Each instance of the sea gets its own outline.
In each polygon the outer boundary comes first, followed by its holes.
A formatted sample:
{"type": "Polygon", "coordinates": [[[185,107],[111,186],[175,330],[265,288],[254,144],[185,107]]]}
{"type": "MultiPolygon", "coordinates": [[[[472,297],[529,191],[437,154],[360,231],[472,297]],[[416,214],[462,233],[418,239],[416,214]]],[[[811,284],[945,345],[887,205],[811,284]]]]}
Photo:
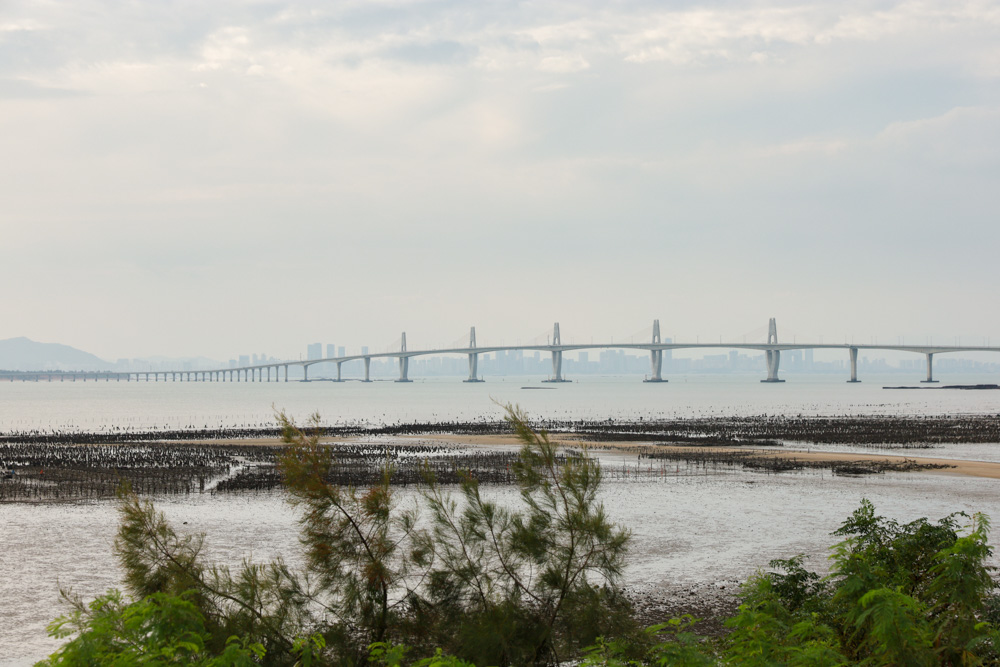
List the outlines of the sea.
{"type": "MultiPolygon", "coordinates": [[[[1000,418],[1000,391],[947,389],[943,386],[994,383],[999,379],[987,375],[943,376],[939,385],[927,385],[902,374],[864,377],[855,385],[836,375],[787,374],[783,383],[760,383],[760,375],[672,375],[666,383],[644,383],[639,376],[583,376],[561,384],[543,383],[540,377],[496,377],[481,383],[463,383],[460,378],[415,379],[410,384],[387,381],[233,383],[127,382],[0,382],[0,433],[35,432],[273,427],[278,410],[301,422],[316,414],[328,425],[495,421],[502,417],[504,404],[516,404],[539,420],[644,420],[722,416],[985,415],[1000,418]]],[[[836,477],[823,470],[775,474],[735,470],[706,470],[700,473],[639,481],[606,482],[602,499],[610,516],[633,531],[633,544],[625,579],[630,591],[680,590],[713,587],[730,591],[772,559],[806,553],[810,567],[824,571],[834,531],[864,497],[870,499],[880,513],[904,522],[926,516],[935,520],[957,510],[1000,517],[1000,481],[937,473],[897,473],[860,477],[836,477]]],[[[111,551],[118,519],[113,501],[0,504],[0,665],[27,665],[45,657],[60,643],[46,636],[46,624],[66,610],[61,590],[89,599],[122,582],[111,551]]],[[[280,555],[294,565],[301,562],[295,512],[281,492],[262,494],[170,496],[153,499],[180,532],[205,533],[205,556],[215,563],[238,565],[245,557],[262,562],[280,555]]],[[[902,452],[909,456],[1000,461],[1000,443],[943,446],[902,452]]],[[[635,465],[634,457],[609,453],[601,460],[610,465],[635,465]]],[[[518,500],[511,489],[497,488],[490,491],[514,505],[518,500]]],[[[414,491],[405,491],[404,502],[416,501],[414,491]]]]}

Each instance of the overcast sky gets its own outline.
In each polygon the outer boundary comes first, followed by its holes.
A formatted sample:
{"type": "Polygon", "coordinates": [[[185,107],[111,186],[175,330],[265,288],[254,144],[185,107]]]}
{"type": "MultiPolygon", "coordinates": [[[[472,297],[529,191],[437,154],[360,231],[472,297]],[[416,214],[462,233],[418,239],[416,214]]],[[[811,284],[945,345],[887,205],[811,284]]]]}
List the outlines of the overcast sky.
{"type": "Polygon", "coordinates": [[[560,321],[565,339],[624,339],[660,319],[666,336],[733,339],[759,330],[776,316],[781,338],[879,341],[1000,342],[1000,3],[929,0],[921,2],[448,2],[93,1],[0,0],[0,336],[70,344],[109,359],[150,355],[230,357],[255,351],[297,359],[310,341],[383,349],[407,330],[410,348],[450,344],[476,325],[481,342],[526,342],[560,321]]]}

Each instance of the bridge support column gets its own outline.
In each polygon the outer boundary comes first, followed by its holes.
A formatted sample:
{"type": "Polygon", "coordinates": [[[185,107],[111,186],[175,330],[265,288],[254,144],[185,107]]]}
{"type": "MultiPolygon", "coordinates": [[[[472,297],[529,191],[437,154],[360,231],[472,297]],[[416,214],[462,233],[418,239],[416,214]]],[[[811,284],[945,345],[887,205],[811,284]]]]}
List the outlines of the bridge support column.
{"type": "Polygon", "coordinates": [[[483,380],[478,377],[478,353],[471,353],[468,355],[469,371],[469,377],[464,381],[470,383],[483,382],[483,380]]]}
{"type": "MultiPolygon", "coordinates": [[[[471,353],[468,355],[469,359],[469,378],[464,382],[481,382],[484,381],[478,378],[478,353],[471,353]]],[[[477,346],[475,328],[474,326],[470,328],[470,336],[469,349],[475,349],[477,346]]]]}
{"type": "Polygon", "coordinates": [[[856,383],[860,382],[857,378],[857,368],[858,348],[852,347],[848,349],[850,354],[851,376],[848,382],[852,383],[856,383]]]}
{"type": "Polygon", "coordinates": [[[778,373],[780,361],[780,350],[766,350],[766,360],[768,377],[760,382],[773,383],[784,382],[784,380],[778,378],[778,373]]]}
{"type": "Polygon", "coordinates": [[[309,366],[307,365],[303,365],[303,382],[307,382],[309,381],[308,376],[308,370],[309,366]]]}
{"type": "MultiPolygon", "coordinates": [[[[784,380],[779,379],[778,374],[780,359],[780,350],[774,349],[765,350],[768,375],[766,379],[760,382],[775,383],[784,382],[784,380]]],[[[771,318],[769,322],[769,329],[767,345],[775,345],[778,343],[776,329],[776,322],[775,318],[771,318]]]]}
{"type": "MultiPolygon", "coordinates": [[[[409,357],[403,356],[399,356],[399,368],[400,376],[397,382],[412,382],[408,378],[408,365],[409,357]]],[[[406,352],[406,333],[402,331],[401,338],[401,352],[406,352]]]]}
{"type": "Polygon", "coordinates": [[[284,382],[288,383],[288,379],[289,367],[286,363],[286,365],[284,365],[284,382]]]}
{"type": "MultiPolygon", "coordinates": [[[[562,349],[553,349],[552,352],[553,377],[547,380],[543,380],[543,382],[561,383],[569,381],[563,378],[562,373],[562,349]]],[[[559,323],[555,322],[553,330],[552,347],[561,346],[561,339],[559,323]]]]}
{"type": "Polygon", "coordinates": [[[370,377],[370,365],[371,357],[364,357],[364,382],[371,382],[370,377]]]}
{"type": "Polygon", "coordinates": [[[269,366],[267,369],[267,382],[271,382],[271,369],[269,366]]]}
{"type": "MultiPolygon", "coordinates": [[[[650,350],[651,358],[651,374],[649,378],[643,381],[652,383],[667,382],[662,377],[662,365],[663,351],[658,349],[650,350]]],[[[661,343],[659,320],[654,320],[652,338],[652,344],[657,345],[661,343]]]]}
{"type": "Polygon", "coordinates": [[[933,372],[932,365],[933,353],[926,353],[927,379],[920,381],[923,383],[937,383],[938,381],[933,379],[933,372]]]}
{"type": "Polygon", "coordinates": [[[662,350],[651,350],[651,372],[650,377],[644,380],[644,382],[656,383],[667,382],[662,377],[662,350]]]}
{"type": "Polygon", "coordinates": [[[400,377],[395,381],[404,383],[408,382],[412,382],[408,377],[408,365],[409,357],[399,357],[399,367],[400,377]]]}
{"type": "Polygon", "coordinates": [[[338,382],[342,382],[342,363],[344,362],[337,362],[336,367],[337,365],[337,377],[336,381],[338,382]]]}

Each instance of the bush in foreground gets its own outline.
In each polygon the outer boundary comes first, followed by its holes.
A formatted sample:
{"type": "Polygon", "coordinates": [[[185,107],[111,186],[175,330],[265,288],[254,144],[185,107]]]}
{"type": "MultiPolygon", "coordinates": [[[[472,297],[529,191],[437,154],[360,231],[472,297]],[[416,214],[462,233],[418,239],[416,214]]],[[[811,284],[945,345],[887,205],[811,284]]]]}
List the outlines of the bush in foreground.
{"type": "Polygon", "coordinates": [[[992,551],[987,542],[988,520],[982,515],[953,514],[933,524],[924,518],[904,525],[877,515],[871,503],[866,499],[834,535],[846,538],[834,547],[832,572],[826,579],[803,568],[801,556],[770,563],[777,571],[758,574],[744,583],[738,615],[726,621],[732,632],[725,640],[714,645],[694,637],[687,628],[689,621],[677,620],[649,631],[659,639],[640,660],[629,659],[624,644],[602,641],[589,649],[585,665],[695,665],[702,664],[828,666],[847,665],[990,665],[1000,663],[1000,607],[995,592],[997,585],[987,560],[992,551]],[[968,522],[965,533],[960,532],[960,518],[968,522]]]}

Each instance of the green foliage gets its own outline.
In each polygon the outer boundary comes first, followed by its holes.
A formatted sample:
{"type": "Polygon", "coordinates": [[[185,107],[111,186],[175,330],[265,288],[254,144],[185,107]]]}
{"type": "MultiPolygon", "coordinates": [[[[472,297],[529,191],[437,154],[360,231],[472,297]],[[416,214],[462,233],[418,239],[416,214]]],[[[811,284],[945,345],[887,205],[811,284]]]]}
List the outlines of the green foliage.
{"type": "Polygon", "coordinates": [[[610,640],[599,638],[595,644],[586,648],[582,667],[635,667],[645,665],[665,666],[670,665],[682,665],[692,667],[718,664],[718,659],[710,647],[690,629],[698,621],[689,614],[646,629],[644,641],[610,640]]]}
{"type": "MultiPolygon", "coordinates": [[[[302,529],[301,540],[306,549],[307,569],[315,584],[312,599],[330,613],[348,621],[359,640],[352,646],[341,647],[356,652],[369,643],[384,642],[390,629],[399,624],[397,608],[411,590],[408,576],[413,568],[413,559],[403,547],[413,536],[416,519],[416,509],[401,510],[397,507],[390,482],[393,469],[386,463],[380,482],[368,489],[342,486],[327,481],[328,473],[335,460],[330,448],[321,446],[317,434],[309,435],[298,429],[283,415],[278,415],[287,441],[291,445],[279,463],[293,502],[303,510],[300,520],[302,529]]],[[[320,418],[316,414],[312,423],[317,426],[320,418]]]]}
{"type": "Polygon", "coordinates": [[[586,455],[560,460],[556,446],[545,432],[533,432],[521,410],[508,405],[507,418],[523,444],[513,470],[523,509],[508,508],[482,496],[477,480],[464,476],[459,500],[443,490],[429,473],[423,498],[433,520],[431,530],[419,534],[414,543],[415,557],[431,564],[424,598],[411,601],[415,616],[423,625],[440,628],[433,641],[480,663],[525,665],[558,662],[561,655],[572,654],[602,634],[619,633],[631,627],[630,608],[617,590],[631,534],[609,521],[597,496],[601,481],[599,464],[586,455]]]}
{"type": "Polygon", "coordinates": [[[966,535],[959,535],[958,513],[934,523],[921,519],[904,525],[877,515],[871,503],[866,499],[834,535],[847,538],[833,548],[833,570],[825,580],[803,568],[801,557],[771,563],[782,571],[757,575],[746,582],[739,614],[728,622],[733,631],[728,640],[727,660],[744,664],[830,665],[849,664],[894,665],[976,665],[997,662],[998,634],[987,618],[994,618],[996,583],[986,562],[992,551],[987,542],[988,520],[980,514],[973,516],[966,535]]]}
{"type": "Polygon", "coordinates": [[[387,642],[377,642],[370,646],[369,663],[380,667],[476,667],[473,663],[466,662],[454,656],[444,655],[440,648],[436,649],[432,656],[407,663],[404,659],[406,654],[411,648],[403,645],[397,645],[387,642]]]}
{"type": "Polygon", "coordinates": [[[126,604],[118,590],[113,590],[84,606],[78,603],[72,612],[55,620],[49,627],[50,636],[61,638],[77,635],[46,660],[37,664],[42,667],[113,666],[117,667],[183,665],[203,667],[240,667],[254,665],[264,654],[263,647],[232,636],[228,639],[220,652],[214,653],[206,649],[206,640],[209,636],[205,629],[204,619],[197,607],[183,596],[154,593],[137,602],[126,604]]]}

